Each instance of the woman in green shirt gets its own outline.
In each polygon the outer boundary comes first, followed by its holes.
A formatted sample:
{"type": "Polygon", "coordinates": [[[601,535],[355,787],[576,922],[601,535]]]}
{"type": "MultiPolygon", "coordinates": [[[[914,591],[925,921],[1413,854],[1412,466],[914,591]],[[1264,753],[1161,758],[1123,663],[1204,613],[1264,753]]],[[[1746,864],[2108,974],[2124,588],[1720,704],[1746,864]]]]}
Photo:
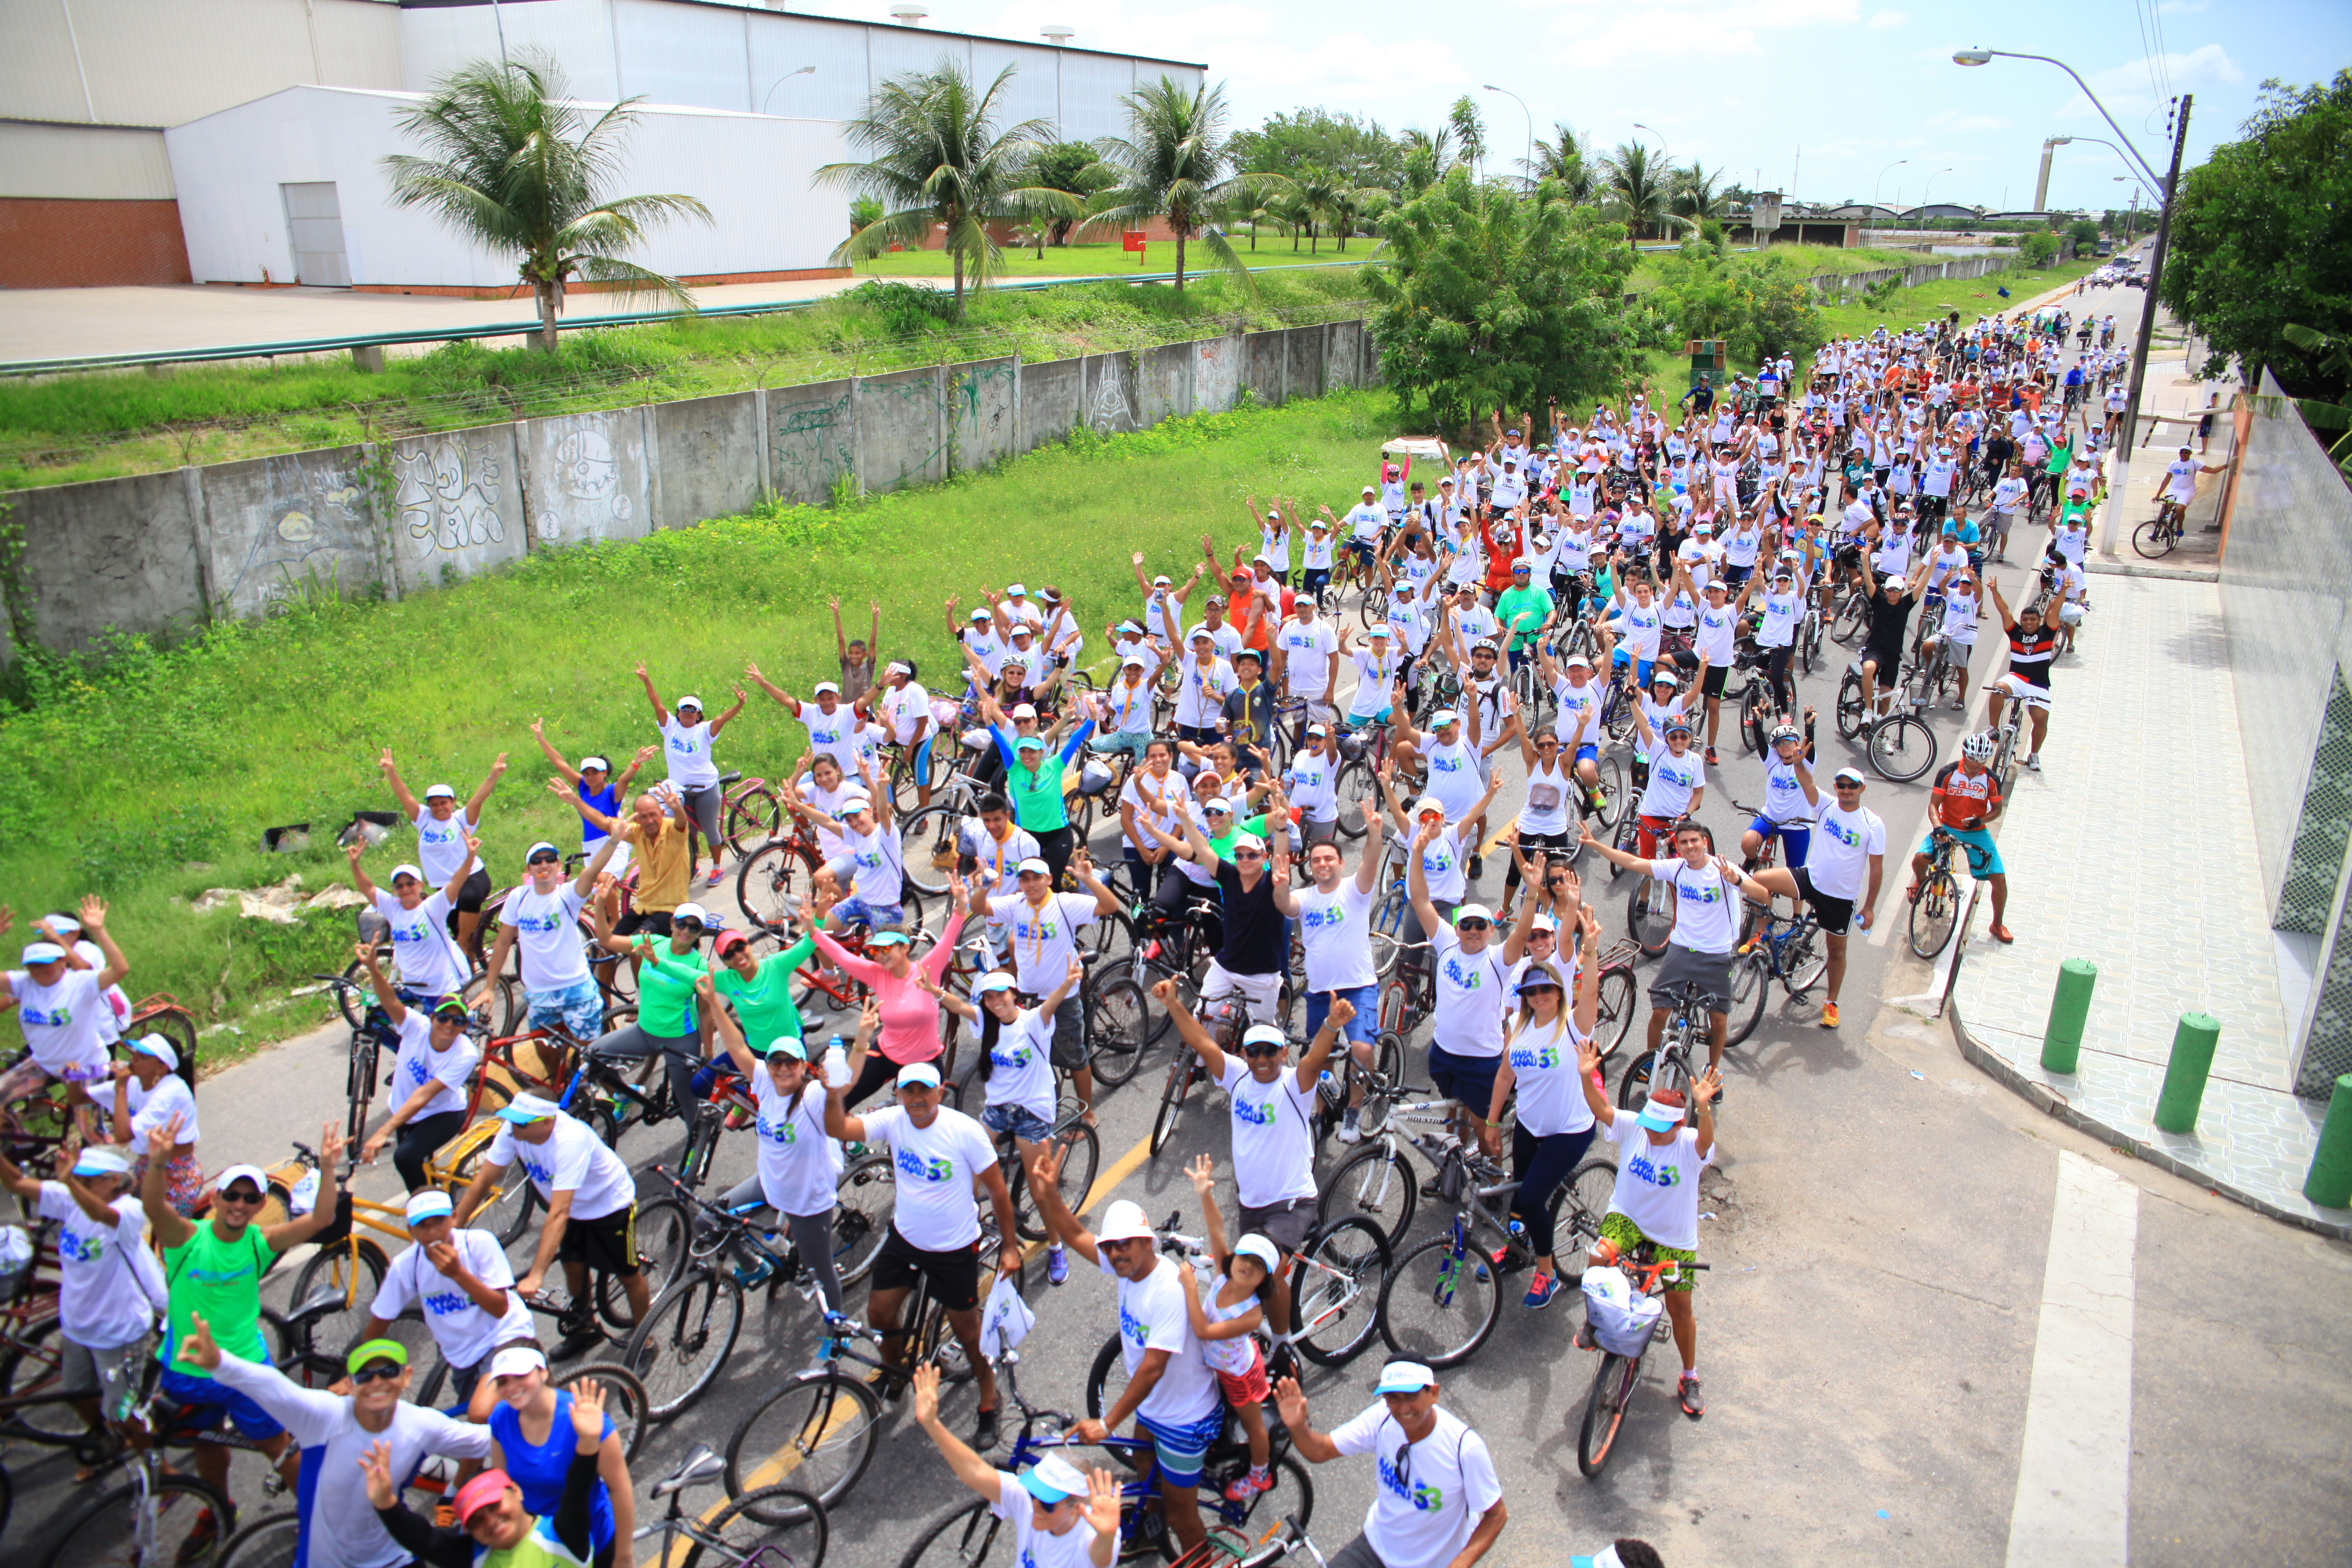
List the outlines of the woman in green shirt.
{"type": "Polygon", "coordinates": [[[775,1041],[803,1038],[803,1026],[791,990],[793,975],[815,952],[813,938],[804,931],[793,945],[761,959],[754,953],[748,935],[731,931],[720,934],[713,949],[720,963],[709,970],[717,993],[732,1006],[750,1051],[763,1058],[775,1041]]]}
{"type": "Polygon", "coordinates": [[[670,933],[665,938],[644,932],[626,937],[614,935],[601,903],[588,905],[597,940],[608,952],[638,954],[639,1015],[635,1022],[599,1037],[589,1047],[591,1054],[609,1059],[642,1059],[659,1053],[668,1079],[673,1108],[682,1113],[694,1102],[693,1079],[706,1052],[695,1004],[695,983],[710,973],[709,963],[698,950],[703,931],[716,924],[699,904],[686,901],[672,911],[670,933]]]}
{"type": "Polygon", "coordinates": [[[994,699],[983,693],[980,704],[1006,771],[1002,788],[1013,806],[1016,825],[1034,837],[1056,887],[1075,847],[1065,800],[1065,769],[1073,758],[1081,753],[1096,722],[1083,695],[1078,707],[1045,736],[1014,733],[1011,721],[994,699]],[[1055,747],[1061,731],[1080,710],[1087,715],[1056,753],[1055,747]]]}

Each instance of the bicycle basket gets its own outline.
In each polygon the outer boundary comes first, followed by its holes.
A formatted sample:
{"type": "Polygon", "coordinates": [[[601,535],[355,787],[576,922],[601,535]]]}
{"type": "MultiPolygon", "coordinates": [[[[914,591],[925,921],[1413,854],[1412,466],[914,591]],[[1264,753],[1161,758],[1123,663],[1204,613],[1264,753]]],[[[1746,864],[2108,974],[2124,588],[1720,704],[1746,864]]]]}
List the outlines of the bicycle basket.
{"type": "Polygon", "coordinates": [[[1659,1298],[1635,1291],[1627,1275],[1616,1267],[1590,1267],[1583,1273],[1581,1284],[1588,1321],[1596,1342],[1604,1349],[1619,1355],[1638,1356],[1645,1352],[1664,1308],[1659,1298]]]}

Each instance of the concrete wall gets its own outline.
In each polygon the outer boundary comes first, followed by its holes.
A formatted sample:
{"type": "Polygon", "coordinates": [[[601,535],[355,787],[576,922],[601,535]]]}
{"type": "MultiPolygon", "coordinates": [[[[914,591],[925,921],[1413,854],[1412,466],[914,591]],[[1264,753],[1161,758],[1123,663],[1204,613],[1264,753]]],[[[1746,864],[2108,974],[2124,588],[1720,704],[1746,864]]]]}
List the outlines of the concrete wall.
{"type": "Polygon", "coordinates": [[[1360,323],[1351,321],[1189,342],[1034,365],[1008,357],[805,385],[485,426],[396,441],[385,452],[394,479],[390,515],[376,521],[366,495],[363,449],[341,447],[15,493],[43,640],[58,649],[84,648],[109,627],[141,633],[184,626],[215,615],[258,616],[292,594],[331,584],[347,596],[375,585],[394,595],[438,586],[520,558],[530,549],[624,541],[750,510],[767,493],[786,503],[827,504],[845,478],[868,492],[936,482],[1065,438],[1080,425],[1105,436],[1144,428],[1171,416],[1230,410],[1244,389],[1265,405],[1377,381],[1376,356],[1360,323]]]}
{"type": "Polygon", "coordinates": [[[1930,281],[1970,279],[2009,268],[2017,259],[2017,251],[2003,252],[1898,268],[1885,268],[1857,272],[1816,274],[1804,280],[1817,292],[1824,295],[1864,289],[1899,277],[1904,287],[1915,287],[1930,281]]]}

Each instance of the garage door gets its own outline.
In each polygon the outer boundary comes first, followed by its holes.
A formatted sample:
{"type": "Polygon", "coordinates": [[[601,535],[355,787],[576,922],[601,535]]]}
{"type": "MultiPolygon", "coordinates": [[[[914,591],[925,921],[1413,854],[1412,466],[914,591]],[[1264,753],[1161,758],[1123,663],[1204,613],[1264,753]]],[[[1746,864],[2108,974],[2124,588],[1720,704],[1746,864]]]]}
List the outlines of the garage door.
{"type": "Polygon", "coordinates": [[[336,184],[332,182],[285,183],[281,186],[294,253],[297,282],[308,286],[349,287],[352,281],[347,264],[336,184]]]}

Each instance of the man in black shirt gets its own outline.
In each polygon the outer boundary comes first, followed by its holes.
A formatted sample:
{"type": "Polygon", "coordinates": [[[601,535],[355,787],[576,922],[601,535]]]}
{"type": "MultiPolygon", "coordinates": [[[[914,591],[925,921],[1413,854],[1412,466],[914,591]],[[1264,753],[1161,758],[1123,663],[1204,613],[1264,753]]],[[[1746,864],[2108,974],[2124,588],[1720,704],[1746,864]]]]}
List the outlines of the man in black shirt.
{"type": "Polygon", "coordinates": [[[1876,676],[1885,670],[1890,693],[1898,681],[1907,623],[1930,569],[1931,560],[1923,557],[1906,579],[1891,573],[1879,577],[1866,556],[1863,564],[1874,587],[1869,605],[1869,628],[1861,655],[1861,675],[1864,712],[1872,722],[1881,716],[1876,700],[1876,676]]]}
{"type": "Polygon", "coordinates": [[[1278,786],[1265,800],[1267,841],[1244,832],[1231,840],[1231,860],[1223,859],[1189,816],[1179,817],[1189,858],[1216,879],[1222,903],[1223,945],[1209,965],[1200,989],[1201,1016],[1209,1016],[1213,1003],[1238,991],[1245,997],[1251,1021],[1276,1023],[1288,953],[1284,919],[1275,901],[1275,891],[1288,882],[1288,806],[1278,786]]]}

